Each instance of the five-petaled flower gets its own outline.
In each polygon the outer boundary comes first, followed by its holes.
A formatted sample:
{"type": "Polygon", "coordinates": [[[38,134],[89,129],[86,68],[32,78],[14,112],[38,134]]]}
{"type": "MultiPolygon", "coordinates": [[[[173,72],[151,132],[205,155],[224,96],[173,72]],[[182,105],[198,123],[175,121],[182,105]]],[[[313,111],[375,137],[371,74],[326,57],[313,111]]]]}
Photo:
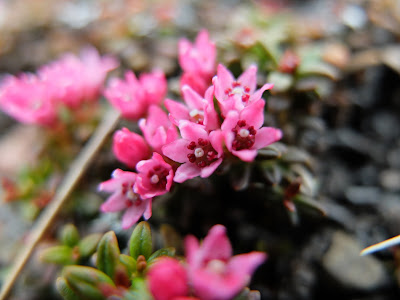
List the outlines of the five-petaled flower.
{"type": "Polygon", "coordinates": [[[253,161],[257,154],[257,150],[273,143],[281,139],[282,133],[280,130],[272,127],[262,127],[264,120],[264,107],[265,103],[263,100],[259,100],[244,108],[244,109],[239,112],[234,110],[229,111],[221,127],[225,140],[225,145],[230,152],[244,161],[253,161]]]}
{"type": "Polygon", "coordinates": [[[222,132],[218,130],[208,132],[203,125],[198,124],[185,120],[179,122],[179,128],[182,138],[166,145],[162,148],[163,154],[169,158],[177,162],[182,163],[177,169],[175,174],[174,181],[179,183],[198,176],[205,178],[210,176],[217,168],[221,164],[223,156],[223,141],[222,132]]]}
{"type": "Polygon", "coordinates": [[[257,84],[257,65],[252,65],[236,80],[227,68],[220,64],[218,67],[217,75],[213,79],[213,84],[215,88],[215,96],[219,103],[223,115],[226,116],[228,112],[232,110],[241,111],[245,107],[261,99],[263,92],[273,87],[273,84],[267,83],[263,85],[260,89],[256,90],[257,84]]]}
{"type": "Polygon", "coordinates": [[[150,198],[167,193],[170,190],[173,180],[174,173],[171,165],[165,162],[161,155],[154,151],[152,158],[148,160],[144,160],[139,162],[136,166],[138,173],[136,180],[135,188],[135,192],[139,194],[143,198],[150,198]]]}
{"type": "Polygon", "coordinates": [[[186,236],[185,243],[186,258],[188,266],[188,272],[189,280],[196,296],[203,300],[227,300],[231,299],[241,291],[249,282],[252,274],[258,266],[264,262],[267,254],[254,251],[249,253],[232,256],[232,248],[229,240],[226,234],[226,228],[221,225],[215,225],[210,230],[201,245],[194,236],[186,236]]]}
{"type": "Polygon", "coordinates": [[[100,208],[102,212],[115,212],[123,210],[126,210],[122,218],[122,228],[127,229],[135,224],[139,220],[142,215],[146,220],[150,218],[152,214],[152,198],[144,199],[138,194],[134,192],[134,186],[137,178],[137,174],[132,172],[115,169],[112,174],[112,178],[104,182],[99,185],[99,190],[112,193],[105,203],[102,204],[100,208]]]}

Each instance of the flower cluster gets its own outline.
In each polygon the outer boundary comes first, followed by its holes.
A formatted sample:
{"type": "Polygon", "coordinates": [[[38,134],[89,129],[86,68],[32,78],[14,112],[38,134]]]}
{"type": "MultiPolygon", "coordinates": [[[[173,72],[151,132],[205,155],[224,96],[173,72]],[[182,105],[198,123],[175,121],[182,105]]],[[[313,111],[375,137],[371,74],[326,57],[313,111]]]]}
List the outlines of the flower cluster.
{"type": "Polygon", "coordinates": [[[101,92],[102,86],[108,72],[118,66],[117,60],[109,56],[103,56],[102,58],[94,48],[85,48],[79,57],[72,54],[67,54],[59,59],[41,67],[36,73],[23,73],[18,76],[9,75],[2,82],[0,88],[0,109],[22,123],[35,124],[43,126],[52,126],[59,121],[59,117],[60,107],[63,106],[75,110],[84,102],[91,102],[97,100],[101,92]]]}
{"type": "Polygon", "coordinates": [[[258,266],[264,262],[266,258],[266,254],[261,252],[252,252],[245,254],[232,256],[232,248],[226,233],[226,228],[221,225],[215,225],[210,230],[201,245],[194,236],[189,236],[185,239],[186,259],[186,265],[173,258],[160,258],[150,269],[147,275],[149,288],[155,300],[199,299],[204,300],[227,300],[231,299],[241,291],[248,283],[252,274],[258,266]]]}
{"type": "Polygon", "coordinates": [[[280,140],[283,134],[279,129],[263,126],[265,102],[262,98],[263,92],[274,87],[268,83],[257,89],[257,68],[254,64],[236,79],[227,68],[220,64],[215,72],[216,59],[215,46],[210,40],[207,31],[201,31],[198,36],[194,45],[183,38],[179,43],[179,61],[183,70],[181,91],[183,102],[165,98],[167,83],[164,75],[159,71],[141,75],[138,80],[132,72],[127,72],[124,80],[113,78],[104,93],[114,107],[121,111],[122,115],[131,120],[137,120],[144,137],[125,128],[114,133],[113,150],[116,158],[138,172],[115,170],[112,179],[100,185],[100,190],[114,193],[101,208],[103,212],[127,209],[123,219],[123,228],[134,225],[144,211],[146,220],[151,214],[150,210],[152,197],[169,192],[173,182],[181,183],[198,176],[206,179],[225,161],[237,158],[246,162],[252,162],[257,155],[258,150],[280,140]]]}

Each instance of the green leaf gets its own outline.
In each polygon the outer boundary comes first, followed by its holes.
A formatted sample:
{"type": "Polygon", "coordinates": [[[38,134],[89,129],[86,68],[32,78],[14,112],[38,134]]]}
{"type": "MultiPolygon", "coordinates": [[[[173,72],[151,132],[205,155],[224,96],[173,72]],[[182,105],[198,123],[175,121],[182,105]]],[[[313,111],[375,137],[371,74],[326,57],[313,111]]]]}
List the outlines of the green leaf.
{"type": "Polygon", "coordinates": [[[68,285],[64,277],[58,277],[56,283],[56,287],[58,291],[65,300],[80,300],[81,298],[77,295],[74,292],[68,285]]]}
{"type": "Polygon", "coordinates": [[[88,257],[93,254],[96,250],[98,244],[102,236],[102,234],[92,234],[87,236],[78,243],[78,245],[79,251],[82,257],[88,257]]]}
{"type": "Polygon", "coordinates": [[[80,238],[79,233],[76,227],[72,224],[68,224],[64,226],[61,232],[61,242],[65,245],[70,246],[68,247],[73,247],[78,244],[80,238]]]}
{"type": "Polygon", "coordinates": [[[152,240],[151,231],[150,227],[148,223],[143,221],[137,225],[132,233],[129,243],[130,255],[135,259],[137,259],[139,255],[143,255],[147,259],[149,258],[152,252],[152,240]]]}
{"type": "Polygon", "coordinates": [[[124,254],[120,254],[119,258],[119,262],[125,267],[128,272],[129,278],[136,270],[136,260],[132,257],[124,254]]]}
{"type": "Polygon", "coordinates": [[[116,287],[110,277],[98,270],[90,267],[82,266],[66,266],[63,271],[63,276],[67,285],[71,288],[74,293],[78,295],[82,299],[94,300],[98,300],[107,299],[105,294],[109,295],[111,291],[116,287]]]}
{"type": "Polygon", "coordinates": [[[63,265],[68,265],[75,264],[80,256],[75,257],[73,249],[71,247],[63,245],[58,245],[60,246],[56,246],[45,249],[40,253],[40,259],[45,262],[47,263],[51,263],[63,265]]]}
{"type": "Polygon", "coordinates": [[[120,251],[115,233],[113,231],[109,231],[103,236],[98,245],[97,252],[97,268],[112,278],[114,278],[116,269],[119,262],[120,251]]]}
{"type": "Polygon", "coordinates": [[[162,256],[165,256],[174,257],[176,251],[174,247],[169,247],[167,248],[163,248],[156,251],[149,257],[148,261],[150,264],[153,260],[162,256]]]}
{"type": "Polygon", "coordinates": [[[132,299],[148,300],[152,300],[154,299],[151,295],[147,287],[147,285],[145,279],[140,277],[137,277],[133,279],[132,284],[130,296],[133,296],[132,299]]]}

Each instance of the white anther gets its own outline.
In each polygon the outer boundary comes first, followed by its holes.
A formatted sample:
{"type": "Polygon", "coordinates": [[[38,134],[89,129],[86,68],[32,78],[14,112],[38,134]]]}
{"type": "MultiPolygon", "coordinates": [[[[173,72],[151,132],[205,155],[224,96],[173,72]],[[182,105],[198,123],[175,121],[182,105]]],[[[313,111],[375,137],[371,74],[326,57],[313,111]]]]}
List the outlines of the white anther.
{"type": "Polygon", "coordinates": [[[220,274],[224,273],[225,269],[226,269],[226,265],[223,261],[216,259],[212,260],[207,264],[207,269],[211,270],[213,272],[220,274]]]}
{"type": "Polygon", "coordinates": [[[239,130],[239,135],[243,138],[244,138],[248,137],[250,133],[249,134],[249,130],[243,128],[239,130]]]}
{"type": "Polygon", "coordinates": [[[158,175],[154,174],[150,179],[151,183],[155,184],[159,182],[159,178],[158,175]]]}
{"type": "Polygon", "coordinates": [[[204,150],[201,148],[196,148],[194,152],[194,155],[198,158],[203,157],[204,155],[204,150]]]}
{"type": "Polygon", "coordinates": [[[238,87],[233,88],[231,93],[234,94],[243,94],[244,91],[242,87],[238,86],[238,87]]]}
{"type": "Polygon", "coordinates": [[[126,193],[126,197],[131,200],[133,201],[137,199],[137,197],[135,193],[134,193],[132,189],[128,189],[128,191],[126,193]]]}
{"type": "Polygon", "coordinates": [[[194,117],[198,115],[199,115],[200,112],[196,109],[192,109],[194,110],[191,110],[189,114],[191,116],[189,117],[194,117]]]}

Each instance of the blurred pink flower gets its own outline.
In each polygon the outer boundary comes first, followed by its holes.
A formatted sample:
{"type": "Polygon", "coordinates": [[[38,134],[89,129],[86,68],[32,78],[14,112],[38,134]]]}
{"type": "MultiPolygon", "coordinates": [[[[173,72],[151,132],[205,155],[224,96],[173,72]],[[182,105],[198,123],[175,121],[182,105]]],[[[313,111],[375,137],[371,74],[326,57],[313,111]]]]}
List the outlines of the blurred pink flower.
{"type": "Polygon", "coordinates": [[[209,33],[205,30],[201,30],[197,36],[195,41],[193,44],[185,38],[180,39],[178,44],[179,56],[179,62],[181,67],[184,72],[181,79],[181,87],[186,84],[190,86],[199,93],[203,94],[211,82],[211,78],[215,74],[216,56],[216,48],[214,43],[209,38],[209,33]]]}
{"type": "Polygon", "coordinates": [[[162,146],[171,142],[175,140],[179,137],[176,127],[172,125],[166,113],[159,106],[155,105],[150,105],[148,112],[148,117],[145,119],[141,119],[138,123],[148,144],[152,147],[154,152],[162,153],[161,150],[162,146]]]}
{"type": "Polygon", "coordinates": [[[137,172],[138,170],[138,175],[136,179],[135,192],[139,194],[143,199],[150,198],[167,193],[170,189],[173,181],[174,173],[172,169],[172,166],[165,162],[161,155],[154,151],[152,158],[148,160],[143,160],[139,162],[136,166],[137,172]]]}
{"type": "Polygon", "coordinates": [[[109,100],[112,105],[121,112],[123,117],[132,120],[137,120],[146,116],[149,106],[154,104],[157,105],[163,101],[167,91],[167,83],[164,74],[160,71],[156,71],[146,74],[141,74],[138,80],[132,71],[127,71],[125,74],[125,79],[113,78],[104,92],[105,97],[109,100]]]}
{"type": "Polygon", "coordinates": [[[74,109],[78,108],[81,103],[85,101],[92,101],[97,100],[101,92],[107,73],[118,66],[118,62],[112,56],[100,56],[96,49],[91,47],[86,47],[81,53],[80,57],[70,54],[66,54],[59,59],[41,67],[38,71],[38,75],[45,83],[57,101],[64,103],[67,106],[74,109]]]}
{"type": "Polygon", "coordinates": [[[149,289],[155,300],[163,300],[194,299],[192,298],[186,297],[189,293],[189,289],[186,271],[184,267],[178,260],[168,257],[163,257],[154,263],[149,270],[146,277],[147,277],[149,289]]]}
{"type": "Polygon", "coordinates": [[[213,86],[209,87],[206,92],[204,98],[201,96],[189,86],[186,85],[182,87],[182,92],[185,104],[173,100],[167,99],[165,101],[165,105],[170,113],[170,118],[173,124],[178,125],[180,120],[188,120],[192,122],[197,124],[204,125],[207,130],[213,130],[219,128],[218,115],[214,108],[213,99],[213,86]]]}
{"type": "Polygon", "coordinates": [[[266,259],[266,253],[252,251],[250,253],[232,256],[232,248],[226,233],[226,228],[221,225],[216,225],[211,228],[201,245],[194,236],[188,236],[185,240],[186,257],[188,266],[189,281],[193,289],[196,296],[203,300],[227,300],[231,299],[241,291],[249,282],[252,274],[258,266],[262,264],[266,259]]]}
{"type": "Polygon", "coordinates": [[[224,121],[221,126],[222,131],[224,135],[226,147],[230,152],[244,161],[253,161],[257,154],[257,150],[275,142],[281,139],[282,135],[281,130],[270,127],[262,127],[264,120],[264,107],[265,103],[263,100],[259,100],[244,108],[244,109],[239,112],[234,110],[229,111],[224,121]]]}
{"type": "Polygon", "coordinates": [[[117,159],[125,164],[130,168],[134,169],[137,163],[142,160],[150,157],[150,148],[142,136],[134,132],[129,131],[127,128],[123,128],[115,132],[113,136],[113,152],[117,159]]]}
{"type": "Polygon", "coordinates": [[[142,215],[146,220],[150,218],[152,214],[152,199],[142,199],[139,195],[134,192],[134,185],[136,181],[137,174],[132,172],[124,171],[117,169],[112,172],[112,178],[99,184],[99,190],[112,193],[105,203],[102,204],[100,208],[102,212],[115,212],[125,210],[122,220],[122,228],[127,229],[135,224],[139,220],[142,215]]]}
{"type": "Polygon", "coordinates": [[[256,76],[257,70],[257,66],[253,65],[251,66],[236,80],[228,69],[220,64],[218,67],[217,75],[213,79],[213,84],[215,88],[215,96],[219,103],[221,108],[222,114],[225,115],[231,110],[235,110],[239,111],[254,102],[260,100],[264,91],[272,88],[273,84],[268,83],[263,85],[260,89],[256,90],[257,82],[256,76]]]}
{"type": "Polygon", "coordinates": [[[213,131],[209,133],[203,126],[189,121],[184,120],[180,122],[179,127],[182,138],[174,141],[164,146],[162,149],[164,155],[173,160],[182,164],[176,171],[174,181],[179,183],[198,176],[205,178],[210,176],[222,162],[223,153],[222,140],[222,132],[219,130],[213,131]]]}
{"type": "Polygon", "coordinates": [[[53,126],[58,120],[57,112],[58,106],[54,100],[52,92],[45,83],[40,80],[36,75],[28,73],[23,73],[18,77],[9,75],[5,78],[1,84],[0,89],[0,109],[20,122],[30,124],[35,124],[45,126],[53,126]]]}

